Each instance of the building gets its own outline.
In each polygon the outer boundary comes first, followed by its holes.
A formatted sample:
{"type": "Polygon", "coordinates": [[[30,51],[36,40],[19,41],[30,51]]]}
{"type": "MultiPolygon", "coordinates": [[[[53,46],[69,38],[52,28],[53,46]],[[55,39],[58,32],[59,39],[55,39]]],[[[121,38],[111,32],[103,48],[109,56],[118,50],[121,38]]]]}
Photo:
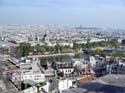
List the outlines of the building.
{"type": "Polygon", "coordinates": [[[94,56],[91,56],[90,59],[90,63],[92,68],[94,68],[96,65],[96,60],[94,56]]]}
{"type": "Polygon", "coordinates": [[[67,76],[71,75],[71,74],[74,70],[73,64],[71,63],[65,62],[61,63],[57,62],[56,65],[58,73],[59,72],[61,72],[65,75],[63,76],[67,76]]]}
{"type": "Polygon", "coordinates": [[[45,74],[41,71],[40,66],[39,60],[37,59],[24,59],[23,62],[20,63],[21,78],[21,81],[27,80],[31,80],[38,83],[46,81],[45,80],[45,74]]]}
{"type": "Polygon", "coordinates": [[[91,80],[93,81],[87,83],[81,84],[76,88],[71,88],[61,92],[64,93],[125,93],[125,75],[108,75],[101,77],[95,80],[91,80]]]}
{"type": "Polygon", "coordinates": [[[71,88],[69,87],[73,87],[73,81],[71,80],[66,79],[64,80],[59,80],[58,87],[59,90],[61,91],[71,88]]]}

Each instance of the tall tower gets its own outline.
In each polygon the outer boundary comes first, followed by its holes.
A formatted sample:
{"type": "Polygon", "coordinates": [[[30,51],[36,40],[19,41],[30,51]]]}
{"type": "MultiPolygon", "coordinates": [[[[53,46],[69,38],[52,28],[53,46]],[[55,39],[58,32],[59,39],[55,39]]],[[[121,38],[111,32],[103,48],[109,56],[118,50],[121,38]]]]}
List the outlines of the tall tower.
{"type": "Polygon", "coordinates": [[[44,38],[44,44],[47,45],[49,41],[49,39],[47,35],[46,30],[45,32],[43,40],[44,38]]]}
{"type": "Polygon", "coordinates": [[[47,34],[45,30],[44,39],[44,43],[45,41],[45,40],[47,36],[47,34]]]}
{"type": "Polygon", "coordinates": [[[37,33],[35,35],[35,41],[38,42],[39,42],[39,37],[37,33]]]}

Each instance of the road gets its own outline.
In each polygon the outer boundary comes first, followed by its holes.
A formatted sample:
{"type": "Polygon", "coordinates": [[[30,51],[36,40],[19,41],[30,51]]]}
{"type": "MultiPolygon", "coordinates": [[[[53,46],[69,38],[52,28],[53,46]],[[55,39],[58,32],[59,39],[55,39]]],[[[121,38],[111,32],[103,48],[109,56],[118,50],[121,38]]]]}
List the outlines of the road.
{"type": "Polygon", "coordinates": [[[26,57],[28,58],[32,58],[37,57],[35,58],[47,57],[60,56],[68,56],[66,55],[72,56],[76,54],[74,53],[57,53],[59,54],[55,54],[43,55],[31,55],[26,57]]]}

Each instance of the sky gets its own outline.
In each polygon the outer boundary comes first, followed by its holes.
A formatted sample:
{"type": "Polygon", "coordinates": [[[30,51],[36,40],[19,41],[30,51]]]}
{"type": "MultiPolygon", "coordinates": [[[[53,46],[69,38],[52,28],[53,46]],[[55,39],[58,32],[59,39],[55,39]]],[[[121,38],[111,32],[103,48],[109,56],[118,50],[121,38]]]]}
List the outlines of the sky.
{"type": "Polygon", "coordinates": [[[35,25],[39,24],[48,25],[81,25],[85,27],[104,27],[121,28],[125,28],[125,0],[0,0],[0,24],[16,24],[27,25],[31,24],[35,25]]]}

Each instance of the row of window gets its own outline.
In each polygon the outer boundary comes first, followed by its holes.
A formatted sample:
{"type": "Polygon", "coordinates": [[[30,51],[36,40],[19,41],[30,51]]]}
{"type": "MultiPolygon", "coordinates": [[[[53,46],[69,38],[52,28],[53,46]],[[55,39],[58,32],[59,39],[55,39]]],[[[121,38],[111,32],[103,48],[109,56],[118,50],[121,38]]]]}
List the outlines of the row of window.
{"type": "Polygon", "coordinates": [[[32,78],[37,79],[41,77],[41,75],[34,76],[30,75],[32,76],[26,76],[22,77],[24,76],[21,77],[25,79],[32,78]]]}
{"type": "Polygon", "coordinates": [[[67,73],[71,73],[73,71],[70,69],[66,69],[68,70],[61,70],[61,72],[67,73]]]}

